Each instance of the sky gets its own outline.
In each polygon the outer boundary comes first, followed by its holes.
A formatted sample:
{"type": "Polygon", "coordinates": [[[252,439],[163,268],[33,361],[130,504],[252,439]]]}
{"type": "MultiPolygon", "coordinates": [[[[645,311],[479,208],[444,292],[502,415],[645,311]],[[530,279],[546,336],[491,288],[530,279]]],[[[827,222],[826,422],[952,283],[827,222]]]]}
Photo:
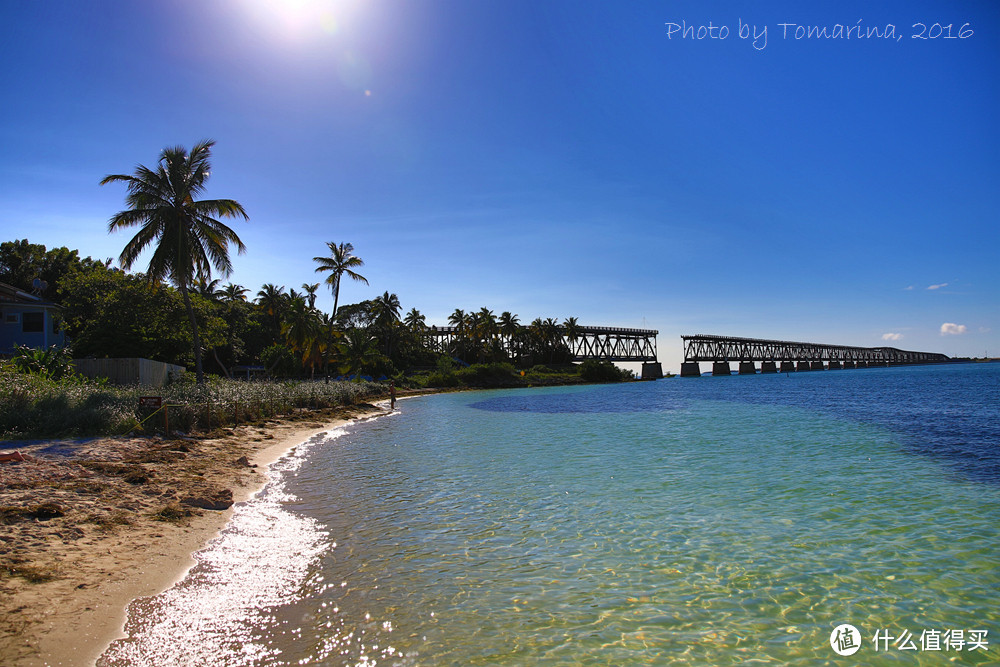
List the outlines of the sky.
{"type": "MultiPolygon", "coordinates": [[[[163,148],[215,139],[207,197],[237,199],[251,219],[232,224],[248,248],[227,279],[257,291],[264,282],[296,288],[323,280],[311,258],[326,253],[326,242],[352,242],[370,285],[344,281],[341,304],[391,293],[439,326],[454,309],[512,311],[522,319],[577,317],[581,324],[657,329],[659,356],[667,371],[680,368],[683,335],[711,334],[941,352],[953,356],[1000,356],[1000,104],[1000,4],[991,1],[749,2],[538,0],[196,0],[171,2],[0,0],[0,238],[76,248],[82,256],[117,257],[131,235],[107,232],[107,219],[125,207],[122,184],[98,185],[103,176],[155,164],[163,148]]],[[[316,305],[330,311],[333,296],[325,289],[316,305]]]]}

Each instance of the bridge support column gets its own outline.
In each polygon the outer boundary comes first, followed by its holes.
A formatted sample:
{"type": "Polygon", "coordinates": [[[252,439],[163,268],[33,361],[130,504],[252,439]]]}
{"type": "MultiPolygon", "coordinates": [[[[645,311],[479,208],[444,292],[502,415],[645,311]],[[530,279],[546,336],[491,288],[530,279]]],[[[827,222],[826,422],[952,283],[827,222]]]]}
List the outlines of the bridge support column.
{"type": "Polygon", "coordinates": [[[645,362],[642,364],[641,379],[646,380],[654,380],[663,378],[662,365],[658,362],[645,362]]]}
{"type": "Polygon", "coordinates": [[[780,372],[782,373],[795,372],[795,363],[791,361],[781,361],[780,364],[780,372]]]}
{"type": "Polygon", "coordinates": [[[756,368],[754,362],[739,362],[739,369],[738,373],[741,375],[756,374],[756,368]]]}
{"type": "Polygon", "coordinates": [[[766,374],[777,373],[777,366],[776,362],[772,361],[766,361],[762,362],[761,369],[761,374],[766,374]]]}
{"type": "Polygon", "coordinates": [[[796,371],[807,371],[811,370],[810,362],[806,361],[797,361],[796,371]]]}
{"type": "Polygon", "coordinates": [[[853,361],[847,361],[843,362],[843,368],[846,369],[852,369],[856,368],[856,363],[853,361]]]}
{"type": "Polygon", "coordinates": [[[841,363],[842,362],[831,360],[828,364],[828,369],[833,370],[838,369],[842,369],[843,367],[841,363]]]}
{"type": "Polygon", "coordinates": [[[713,365],[712,376],[726,376],[731,375],[731,369],[728,361],[723,362],[714,362],[713,365]]]}
{"type": "Polygon", "coordinates": [[[700,377],[701,373],[699,365],[697,362],[683,362],[681,365],[681,371],[680,373],[681,377],[700,377]]]}
{"type": "Polygon", "coordinates": [[[821,361],[814,361],[810,363],[810,370],[825,370],[825,364],[821,361]]]}

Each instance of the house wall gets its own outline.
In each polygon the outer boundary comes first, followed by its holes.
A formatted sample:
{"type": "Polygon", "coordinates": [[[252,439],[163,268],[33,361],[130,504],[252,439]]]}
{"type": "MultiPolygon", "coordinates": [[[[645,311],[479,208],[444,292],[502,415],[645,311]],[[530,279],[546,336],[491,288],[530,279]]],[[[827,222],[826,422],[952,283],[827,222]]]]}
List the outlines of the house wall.
{"type": "Polygon", "coordinates": [[[17,303],[19,304],[4,304],[0,311],[0,354],[13,354],[15,345],[26,345],[33,348],[44,349],[54,345],[59,346],[64,346],[66,341],[64,331],[60,328],[57,332],[53,332],[53,312],[51,308],[17,303]],[[42,332],[24,332],[24,313],[42,313],[42,332]],[[12,316],[16,321],[11,322],[12,316]]]}

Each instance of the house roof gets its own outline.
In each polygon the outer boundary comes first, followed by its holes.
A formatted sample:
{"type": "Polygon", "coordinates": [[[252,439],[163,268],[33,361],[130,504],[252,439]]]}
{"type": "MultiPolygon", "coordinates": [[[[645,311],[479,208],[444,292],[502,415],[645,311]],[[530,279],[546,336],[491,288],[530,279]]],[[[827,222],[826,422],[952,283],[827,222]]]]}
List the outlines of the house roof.
{"type": "Polygon", "coordinates": [[[10,304],[32,306],[45,309],[48,308],[60,308],[57,304],[30,293],[26,291],[6,283],[0,282],[0,305],[5,305],[10,304]]]}

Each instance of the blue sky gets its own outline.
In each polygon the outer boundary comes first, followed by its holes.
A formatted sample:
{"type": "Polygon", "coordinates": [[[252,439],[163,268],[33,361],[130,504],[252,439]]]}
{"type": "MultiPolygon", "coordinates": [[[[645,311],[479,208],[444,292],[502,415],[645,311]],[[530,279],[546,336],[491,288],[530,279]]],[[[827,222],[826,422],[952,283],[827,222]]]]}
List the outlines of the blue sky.
{"type": "MultiPolygon", "coordinates": [[[[121,185],[97,186],[103,176],[154,163],[162,148],[216,139],[208,196],[237,198],[251,217],[236,227],[250,252],[234,259],[233,281],[257,290],[264,281],[295,288],[320,280],[311,257],[325,253],[325,241],[353,242],[371,285],[344,284],[341,302],[352,302],[390,291],[440,325],[454,308],[512,310],[523,319],[576,316],[582,323],[657,328],[661,361],[676,370],[682,357],[680,334],[708,333],[933,351],[954,355],[1000,355],[1000,132],[996,123],[1000,82],[1000,5],[993,2],[776,2],[360,0],[229,0],[150,3],[0,0],[0,77],[5,101],[0,107],[0,237],[77,248],[85,255],[116,258],[128,236],[106,234],[107,219],[125,205],[121,185]],[[858,26],[895,25],[895,38],[795,38],[796,26],[858,26]],[[727,39],[684,39],[666,24],[728,27],[727,39]],[[768,39],[740,39],[740,23],[768,39]]],[[[332,308],[329,292],[317,303],[332,308]]]]}

